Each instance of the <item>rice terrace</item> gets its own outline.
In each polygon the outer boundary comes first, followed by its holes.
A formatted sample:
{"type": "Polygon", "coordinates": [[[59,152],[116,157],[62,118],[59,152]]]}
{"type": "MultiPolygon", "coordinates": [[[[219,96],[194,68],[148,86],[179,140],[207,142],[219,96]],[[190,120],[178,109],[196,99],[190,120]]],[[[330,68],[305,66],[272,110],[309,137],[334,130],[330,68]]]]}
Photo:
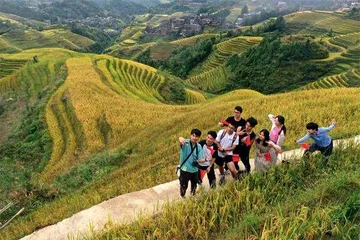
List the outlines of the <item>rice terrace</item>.
{"type": "Polygon", "coordinates": [[[338,0],[293,1],[168,0],[109,0],[14,1],[0,0],[0,239],[271,239],[360,239],[360,143],[356,140],[360,134],[360,5],[357,1],[338,0]],[[278,124],[283,117],[281,128],[276,137],[284,136],[284,143],[271,141],[273,127],[268,115],[273,113],[278,124]],[[187,165],[183,151],[188,147],[190,156],[194,154],[209,164],[205,171],[199,164],[187,165]],[[116,201],[113,212],[124,216],[125,221],[104,217],[99,209],[116,201]],[[205,139],[207,145],[213,131],[218,134],[209,161],[205,156],[207,148],[195,142],[205,139]],[[181,190],[187,173],[195,178],[196,194],[190,196],[191,184],[183,197],[181,190]],[[266,171],[261,170],[257,164],[260,158],[265,159],[265,148],[274,150],[275,162],[265,161],[266,171]],[[246,160],[240,147],[242,140],[250,155],[251,172],[246,171],[246,160]],[[223,147],[225,134],[233,132],[229,147],[223,147]],[[236,162],[232,152],[240,154],[239,169],[233,171],[236,162]],[[223,174],[219,159],[223,157],[229,169],[223,174]],[[91,227],[90,220],[97,221],[100,215],[104,225],[91,227]],[[239,113],[246,124],[232,127],[236,122],[239,113]],[[215,170],[216,181],[211,185],[211,168],[215,170]],[[174,172],[179,164],[181,169],[179,178],[174,172]],[[65,225],[61,233],[51,229],[65,225]],[[63,225],[75,218],[77,224],[63,225]],[[298,141],[305,135],[313,140],[298,141]],[[136,207],[141,203],[149,212],[136,207]],[[196,149],[201,147],[201,155],[193,148],[194,141],[196,149]],[[99,215],[84,215],[99,210],[99,215]],[[332,143],[321,146],[325,140],[332,143]],[[205,174],[203,182],[197,180],[205,174]]]}

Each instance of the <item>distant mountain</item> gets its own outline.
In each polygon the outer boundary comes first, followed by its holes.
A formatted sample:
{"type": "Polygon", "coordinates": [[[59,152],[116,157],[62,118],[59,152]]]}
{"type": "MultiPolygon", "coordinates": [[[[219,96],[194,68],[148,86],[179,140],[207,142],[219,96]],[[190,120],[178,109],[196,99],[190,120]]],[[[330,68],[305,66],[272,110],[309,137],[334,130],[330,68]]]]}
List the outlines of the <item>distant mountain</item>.
{"type": "Polygon", "coordinates": [[[111,15],[120,16],[123,18],[128,18],[134,15],[143,14],[148,12],[148,10],[145,6],[131,1],[121,0],[97,0],[98,4],[104,9],[111,15]]]}
{"type": "Polygon", "coordinates": [[[7,0],[0,0],[0,12],[9,13],[14,14],[19,16],[36,20],[40,21],[44,21],[51,18],[44,12],[39,12],[38,10],[30,8],[30,7],[25,4],[20,4],[19,2],[7,0]]]}
{"type": "Polygon", "coordinates": [[[94,16],[103,17],[106,15],[99,5],[92,1],[84,0],[66,0],[61,2],[55,2],[49,5],[44,4],[40,6],[41,11],[45,12],[50,15],[55,16],[61,19],[83,19],[89,17],[96,17],[94,16]]]}
{"type": "MultiPolygon", "coordinates": [[[[152,7],[158,5],[162,3],[162,1],[158,0],[128,0],[125,2],[132,3],[133,3],[147,7],[152,7]]],[[[111,0],[93,0],[100,5],[107,5],[111,2],[114,2],[111,0]]],[[[124,2],[126,1],[121,1],[124,2]]]]}

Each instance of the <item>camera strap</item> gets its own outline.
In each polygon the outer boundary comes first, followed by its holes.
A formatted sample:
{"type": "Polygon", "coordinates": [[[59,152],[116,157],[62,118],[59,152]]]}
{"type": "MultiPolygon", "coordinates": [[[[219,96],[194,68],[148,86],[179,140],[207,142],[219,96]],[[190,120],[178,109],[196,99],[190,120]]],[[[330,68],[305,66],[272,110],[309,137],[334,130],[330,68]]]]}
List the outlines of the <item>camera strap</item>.
{"type": "Polygon", "coordinates": [[[196,148],[196,153],[198,157],[198,148],[196,143],[194,147],[191,147],[191,152],[189,154],[180,166],[179,168],[181,169],[181,168],[190,157],[192,154],[195,148],[196,148]]]}

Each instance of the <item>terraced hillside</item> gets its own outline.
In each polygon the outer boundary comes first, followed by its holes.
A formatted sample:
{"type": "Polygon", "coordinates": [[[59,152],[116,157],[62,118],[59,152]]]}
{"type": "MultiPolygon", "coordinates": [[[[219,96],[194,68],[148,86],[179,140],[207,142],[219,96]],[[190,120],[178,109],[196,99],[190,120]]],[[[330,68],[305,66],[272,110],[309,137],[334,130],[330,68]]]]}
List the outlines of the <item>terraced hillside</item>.
{"type": "Polygon", "coordinates": [[[195,86],[197,86],[202,90],[210,92],[216,92],[224,88],[226,84],[226,71],[224,67],[220,66],[213,69],[194,76],[188,79],[187,81],[195,86]]]}
{"type": "Polygon", "coordinates": [[[202,93],[193,90],[187,89],[185,89],[186,97],[186,104],[195,104],[206,101],[206,99],[202,93]]]}
{"type": "Polygon", "coordinates": [[[221,91],[224,87],[226,83],[226,72],[223,66],[226,62],[229,57],[233,54],[240,54],[250,47],[257,44],[261,41],[262,37],[246,37],[240,36],[217,44],[215,49],[205,61],[194,69],[191,73],[191,77],[188,79],[186,81],[192,84],[205,91],[213,92],[217,92],[221,91]]]}
{"type": "Polygon", "coordinates": [[[216,45],[216,49],[215,50],[200,67],[198,67],[194,70],[192,75],[197,72],[203,72],[211,70],[219,66],[223,65],[230,56],[232,54],[240,54],[250,47],[257,44],[261,41],[262,37],[246,37],[240,36],[220,43],[216,45]]]}
{"type": "Polygon", "coordinates": [[[150,49],[151,58],[154,60],[162,60],[167,59],[173,50],[180,46],[187,46],[195,44],[198,39],[204,40],[209,39],[216,36],[216,34],[201,34],[197,35],[187,38],[185,38],[169,42],[153,42],[141,44],[131,44],[129,46],[122,44],[117,44],[112,46],[105,51],[110,55],[122,58],[130,59],[134,60],[142,53],[147,50],[150,49]]]}
{"type": "Polygon", "coordinates": [[[336,36],[329,39],[325,39],[326,42],[331,45],[337,47],[339,51],[330,54],[329,58],[320,61],[335,61],[335,68],[330,71],[334,74],[325,77],[307,85],[302,88],[305,89],[327,88],[336,87],[356,87],[360,86],[359,68],[360,54],[360,38],[359,40],[360,32],[355,32],[357,33],[353,33],[336,36]]]}
{"type": "Polygon", "coordinates": [[[0,58],[0,79],[15,72],[26,64],[27,60],[15,60],[0,58]]]}
{"type": "Polygon", "coordinates": [[[304,86],[303,89],[311,89],[330,88],[336,88],[341,87],[339,88],[346,87],[360,87],[360,75],[359,70],[355,69],[352,69],[348,71],[341,74],[329,76],[321,79],[317,81],[311,83],[304,86]]]}
{"type": "Polygon", "coordinates": [[[73,33],[68,30],[60,29],[56,29],[44,31],[41,32],[33,29],[17,29],[8,32],[0,36],[0,53],[7,53],[20,52],[24,50],[36,48],[59,47],[74,50],[83,50],[95,43],[88,38],[73,33]]]}
{"type": "Polygon", "coordinates": [[[284,16],[288,27],[291,29],[292,33],[299,34],[308,34],[316,36],[320,36],[330,31],[330,28],[333,32],[333,34],[346,34],[360,31],[360,26],[358,21],[352,19],[346,18],[344,13],[335,12],[315,11],[306,11],[302,12],[297,12],[284,16]]]}
{"type": "Polygon", "coordinates": [[[106,80],[106,84],[110,87],[117,93],[125,97],[131,97],[137,99],[141,99],[150,102],[158,103],[162,98],[159,93],[159,89],[164,82],[165,81],[164,77],[157,74],[157,70],[151,67],[135,62],[128,60],[122,60],[108,57],[110,58],[99,58],[96,60],[96,64],[101,71],[106,80]]]}
{"type": "Polygon", "coordinates": [[[11,92],[15,93],[25,91],[28,97],[33,96],[41,92],[46,88],[50,88],[56,86],[56,74],[64,64],[65,59],[77,55],[77,53],[65,50],[66,49],[35,49],[24,51],[24,52],[12,55],[2,55],[6,65],[8,62],[10,67],[14,63],[17,69],[6,76],[0,79],[0,93],[4,94],[11,92]],[[38,56],[39,62],[34,64],[33,60],[33,56],[38,56]],[[24,65],[27,61],[28,63],[24,65]]]}

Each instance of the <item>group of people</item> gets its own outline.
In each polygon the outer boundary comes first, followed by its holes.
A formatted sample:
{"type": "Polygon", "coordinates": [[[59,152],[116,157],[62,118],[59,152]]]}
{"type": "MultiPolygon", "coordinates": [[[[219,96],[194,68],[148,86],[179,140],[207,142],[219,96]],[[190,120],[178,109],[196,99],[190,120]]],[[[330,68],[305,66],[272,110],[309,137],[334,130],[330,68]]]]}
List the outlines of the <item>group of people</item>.
{"type": "MultiPolygon", "coordinates": [[[[281,153],[281,147],[286,137],[286,133],[285,118],[280,115],[275,116],[270,113],[268,116],[272,124],[271,130],[262,129],[257,137],[253,129],[258,123],[255,118],[250,117],[246,120],[242,118],[243,109],[239,106],[235,106],[233,115],[225,120],[218,123],[223,129],[217,132],[213,131],[209,131],[205,139],[200,141],[201,133],[200,129],[192,129],[190,133],[190,138],[179,137],[180,149],[180,158],[177,171],[180,183],[180,196],[184,199],[189,180],[191,183],[191,193],[195,194],[197,184],[201,184],[204,173],[207,173],[210,186],[213,189],[216,185],[216,178],[214,168],[215,163],[218,166],[220,174],[219,184],[225,184],[225,170],[229,171],[234,179],[238,179],[240,175],[250,173],[251,169],[250,162],[250,150],[252,145],[254,145],[256,154],[255,159],[255,170],[265,172],[273,165],[276,164],[278,154],[281,153]],[[240,160],[245,165],[245,171],[241,171],[238,164],[240,160]]],[[[331,130],[336,124],[334,119],[332,125],[326,128],[321,128],[315,123],[311,122],[306,125],[307,130],[307,134],[296,142],[300,144],[312,138],[314,141],[309,148],[304,151],[306,156],[317,150],[321,151],[327,162],[333,148],[333,143],[327,132],[331,130]]]]}

